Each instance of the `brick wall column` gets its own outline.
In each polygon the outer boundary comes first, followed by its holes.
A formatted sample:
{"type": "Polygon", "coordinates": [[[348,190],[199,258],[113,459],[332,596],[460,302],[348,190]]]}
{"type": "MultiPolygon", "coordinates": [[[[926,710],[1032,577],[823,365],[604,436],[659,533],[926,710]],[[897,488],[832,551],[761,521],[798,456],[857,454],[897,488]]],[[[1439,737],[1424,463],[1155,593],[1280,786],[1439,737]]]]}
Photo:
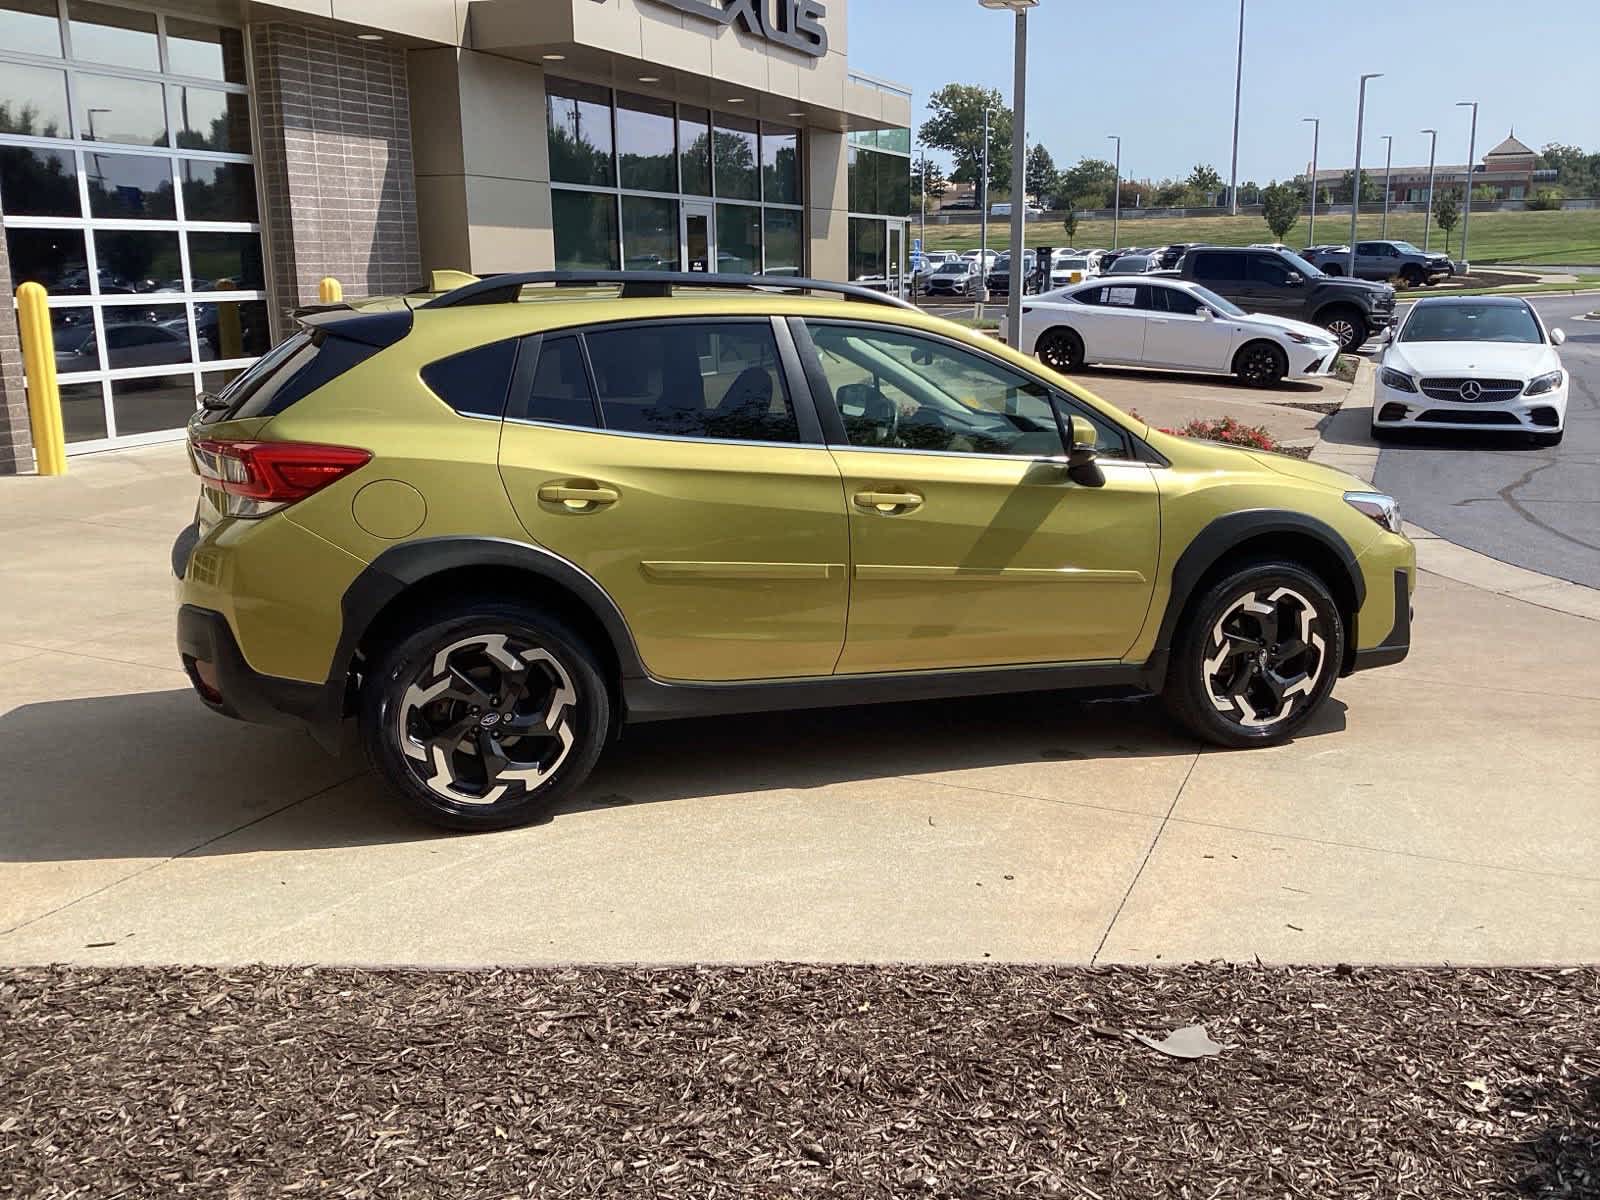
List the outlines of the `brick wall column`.
{"type": "Polygon", "coordinates": [[[419,285],[421,273],[406,57],[403,51],[289,23],[263,22],[250,25],[254,75],[254,97],[261,140],[256,153],[266,201],[264,220],[270,258],[272,299],[282,312],[317,300],[317,282],[328,274],[341,280],[346,297],[403,293],[419,285]]]}
{"type": "Polygon", "coordinates": [[[8,250],[0,227],[0,475],[15,474],[32,469],[34,461],[26,399],[19,329],[13,300],[15,291],[9,266],[8,250]]]}

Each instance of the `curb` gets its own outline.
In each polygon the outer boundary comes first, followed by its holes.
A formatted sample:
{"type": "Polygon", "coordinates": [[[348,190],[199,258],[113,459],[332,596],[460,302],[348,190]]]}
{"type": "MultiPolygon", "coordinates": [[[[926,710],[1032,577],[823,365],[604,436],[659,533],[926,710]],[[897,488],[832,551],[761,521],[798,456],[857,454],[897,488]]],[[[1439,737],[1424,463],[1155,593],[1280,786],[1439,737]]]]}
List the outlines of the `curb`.
{"type": "MultiPolygon", "coordinates": [[[[1600,621],[1600,590],[1514,565],[1454,543],[1408,522],[1404,531],[1415,542],[1419,569],[1474,587],[1587,620],[1600,621]]],[[[1370,411],[1373,404],[1376,369],[1371,360],[1361,359],[1356,379],[1339,410],[1325,421],[1320,439],[1309,457],[1312,462],[1339,469],[1371,484],[1381,449],[1370,437],[1370,411]]]]}

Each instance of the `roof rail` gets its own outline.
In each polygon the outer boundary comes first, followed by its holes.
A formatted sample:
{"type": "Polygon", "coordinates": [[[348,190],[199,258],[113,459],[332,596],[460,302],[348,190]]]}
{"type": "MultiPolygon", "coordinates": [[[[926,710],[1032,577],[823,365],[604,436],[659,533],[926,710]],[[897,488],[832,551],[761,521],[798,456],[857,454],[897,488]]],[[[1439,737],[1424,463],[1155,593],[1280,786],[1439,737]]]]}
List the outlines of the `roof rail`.
{"type": "Polygon", "coordinates": [[[916,307],[902,299],[863,286],[789,276],[734,275],[687,272],[613,271],[555,271],[519,272],[485,276],[481,280],[458,287],[423,304],[422,309],[516,302],[524,286],[550,284],[560,287],[583,287],[619,285],[623,299],[671,297],[674,287],[715,288],[734,290],[803,290],[836,293],[848,299],[910,309],[916,307]]]}

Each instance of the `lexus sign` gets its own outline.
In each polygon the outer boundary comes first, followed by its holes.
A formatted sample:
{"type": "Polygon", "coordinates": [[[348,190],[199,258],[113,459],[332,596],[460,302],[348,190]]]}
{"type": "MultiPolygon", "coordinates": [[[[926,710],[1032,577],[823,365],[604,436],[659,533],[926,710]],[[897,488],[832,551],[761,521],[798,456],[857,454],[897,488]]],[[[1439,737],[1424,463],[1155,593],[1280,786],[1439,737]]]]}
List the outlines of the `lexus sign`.
{"type": "Polygon", "coordinates": [[[828,48],[828,37],[823,23],[827,10],[821,0],[650,0],[654,3],[725,25],[736,23],[747,33],[815,57],[824,57],[828,48]]]}

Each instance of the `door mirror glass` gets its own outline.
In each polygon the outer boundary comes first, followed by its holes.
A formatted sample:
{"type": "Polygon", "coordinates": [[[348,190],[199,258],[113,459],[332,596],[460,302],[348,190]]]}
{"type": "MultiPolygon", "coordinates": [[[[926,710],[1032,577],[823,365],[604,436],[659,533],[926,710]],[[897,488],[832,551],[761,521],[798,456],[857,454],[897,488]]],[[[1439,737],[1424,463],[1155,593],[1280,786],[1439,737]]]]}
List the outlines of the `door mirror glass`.
{"type": "Polygon", "coordinates": [[[1563,329],[1557,328],[1551,331],[1550,336],[1551,343],[1556,346],[1563,345],[1567,339],[1563,329]]]}
{"type": "Polygon", "coordinates": [[[1304,282],[1303,276],[1296,272],[1290,271],[1286,277],[1286,282],[1291,286],[1298,286],[1304,282]]]}

